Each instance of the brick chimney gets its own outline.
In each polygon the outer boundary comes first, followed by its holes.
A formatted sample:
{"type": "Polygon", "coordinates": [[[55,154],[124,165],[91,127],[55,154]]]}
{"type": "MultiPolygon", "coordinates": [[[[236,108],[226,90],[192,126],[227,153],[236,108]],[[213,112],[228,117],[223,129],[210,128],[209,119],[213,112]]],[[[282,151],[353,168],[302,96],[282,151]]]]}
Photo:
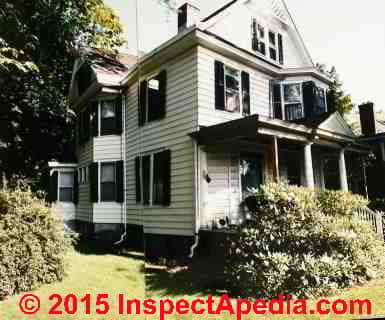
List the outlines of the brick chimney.
{"type": "Polygon", "coordinates": [[[180,32],[194,25],[197,25],[200,21],[200,9],[195,5],[193,1],[186,1],[178,10],[178,32],[180,32]]]}
{"type": "Polygon", "coordinates": [[[371,136],[376,134],[376,124],[374,110],[374,104],[369,102],[370,103],[366,103],[359,106],[360,118],[362,134],[365,136],[371,136]]]}

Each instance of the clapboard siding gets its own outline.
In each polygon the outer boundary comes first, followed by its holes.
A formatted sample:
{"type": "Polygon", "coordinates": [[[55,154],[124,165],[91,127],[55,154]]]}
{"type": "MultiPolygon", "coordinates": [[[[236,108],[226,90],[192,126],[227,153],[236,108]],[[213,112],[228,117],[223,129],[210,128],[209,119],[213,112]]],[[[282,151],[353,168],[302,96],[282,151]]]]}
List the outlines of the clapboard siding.
{"type": "Polygon", "coordinates": [[[258,71],[249,68],[235,61],[231,60],[205,48],[199,47],[198,50],[198,83],[199,125],[204,126],[208,126],[241,118],[242,117],[241,113],[232,113],[215,109],[215,82],[214,64],[216,59],[226,64],[234,67],[240,70],[244,70],[250,74],[250,94],[251,114],[258,114],[266,116],[269,116],[270,112],[270,77],[258,71]]]}
{"type": "Polygon", "coordinates": [[[193,235],[195,218],[194,205],[194,154],[193,141],[188,134],[194,131],[197,125],[197,100],[198,96],[197,89],[197,55],[195,49],[162,65],[160,70],[167,69],[167,94],[166,115],[165,119],[148,123],[142,127],[138,128],[138,84],[134,83],[128,89],[126,111],[126,183],[127,223],[144,225],[144,233],[182,235],[193,235]],[[171,149],[171,207],[142,207],[136,203],[135,172],[135,159],[139,154],[156,152],[165,149],[171,149]]]}
{"type": "Polygon", "coordinates": [[[93,204],[93,222],[96,223],[108,223],[119,224],[123,222],[122,220],[123,214],[123,208],[122,204],[116,203],[97,203],[93,204]]]}
{"type": "MultiPolygon", "coordinates": [[[[90,188],[88,183],[79,185],[79,201],[76,208],[76,219],[82,221],[88,222],[92,222],[92,214],[93,216],[92,208],[92,204],[90,201],[90,188]]],[[[84,167],[88,167],[92,163],[93,159],[93,147],[94,149],[93,139],[90,139],[90,141],[83,145],[78,147],[78,164],[79,168],[84,167]]]]}
{"type": "Polygon", "coordinates": [[[113,161],[122,160],[122,140],[121,136],[115,135],[109,136],[102,136],[94,138],[94,161],[113,161]]]}

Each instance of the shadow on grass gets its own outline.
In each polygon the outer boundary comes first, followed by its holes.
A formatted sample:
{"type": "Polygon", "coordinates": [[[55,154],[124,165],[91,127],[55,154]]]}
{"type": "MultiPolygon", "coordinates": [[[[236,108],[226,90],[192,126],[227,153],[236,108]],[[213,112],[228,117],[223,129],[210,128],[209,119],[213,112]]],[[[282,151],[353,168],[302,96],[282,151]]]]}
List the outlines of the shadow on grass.
{"type": "Polygon", "coordinates": [[[206,295],[219,295],[225,293],[225,279],[223,271],[223,265],[218,265],[218,263],[212,259],[197,258],[187,266],[172,269],[168,269],[152,265],[147,265],[145,270],[146,274],[145,280],[146,282],[146,292],[151,296],[168,296],[191,295],[197,296],[206,295]]]}

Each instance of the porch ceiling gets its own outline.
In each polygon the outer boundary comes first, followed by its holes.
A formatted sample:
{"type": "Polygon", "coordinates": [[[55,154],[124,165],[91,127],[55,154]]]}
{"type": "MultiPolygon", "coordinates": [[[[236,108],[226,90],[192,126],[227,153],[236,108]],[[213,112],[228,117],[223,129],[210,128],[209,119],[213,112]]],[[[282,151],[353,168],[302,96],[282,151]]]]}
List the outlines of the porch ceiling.
{"type": "Polygon", "coordinates": [[[262,144],[267,144],[271,143],[271,139],[274,138],[300,143],[312,142],[316,144],[337,148],[345,147],[358,151],[364,151],[368,150],[368,146],[359,142],[356,138],[344,136],[337,133],[326,131],[316,127],[309,127],[302,124],[294,123],[257,115],[250,116],[207,127],[201,127],[199,131],[194,132],[190,134],[200,145],[211,145],[230,144],[246,142],[248,143],[252,142],[262,144]]]}

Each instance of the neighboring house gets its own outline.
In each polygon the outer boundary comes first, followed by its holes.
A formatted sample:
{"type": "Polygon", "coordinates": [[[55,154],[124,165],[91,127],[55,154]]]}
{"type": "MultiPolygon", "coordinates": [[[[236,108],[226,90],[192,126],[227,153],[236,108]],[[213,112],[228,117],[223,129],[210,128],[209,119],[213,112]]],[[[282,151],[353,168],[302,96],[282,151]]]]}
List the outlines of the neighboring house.
{"type": "Polygon", "coordinates": [[[118,241],[121,237],[132,243],[144,236],[145,246],[148,255],[187,255],[192,245],[198,241],[200,231],[220,228],[239,223],[245,217],[241,204],[251,190],[258,187],[268,179],[284,179],[293,184],[310,187],[349,190],[365,194],[365,176],[361,160],[368,154],[368,146],[358,138],[340,115],[328,109],[325,97],[331,80],[317,71],[284,2],[280,0],[240,0],[231,2],[205,19],[200,18],[199,9],[189,3],[182,6],[179,11],[177,35],[156,49],[138,58],[127,56],[114,59],[92,50],[75,65],[70,95],[72,106],[78,113],[77,148],[78,164],[69,166],[56,164],[52,167],[53,193],[52,199],[59,203],[72,201],[70,218],[81,232],[118,241]],[[61,173],[67,171],[72,167],[75,181],[70,197],[69,176],[61,173]]]}

